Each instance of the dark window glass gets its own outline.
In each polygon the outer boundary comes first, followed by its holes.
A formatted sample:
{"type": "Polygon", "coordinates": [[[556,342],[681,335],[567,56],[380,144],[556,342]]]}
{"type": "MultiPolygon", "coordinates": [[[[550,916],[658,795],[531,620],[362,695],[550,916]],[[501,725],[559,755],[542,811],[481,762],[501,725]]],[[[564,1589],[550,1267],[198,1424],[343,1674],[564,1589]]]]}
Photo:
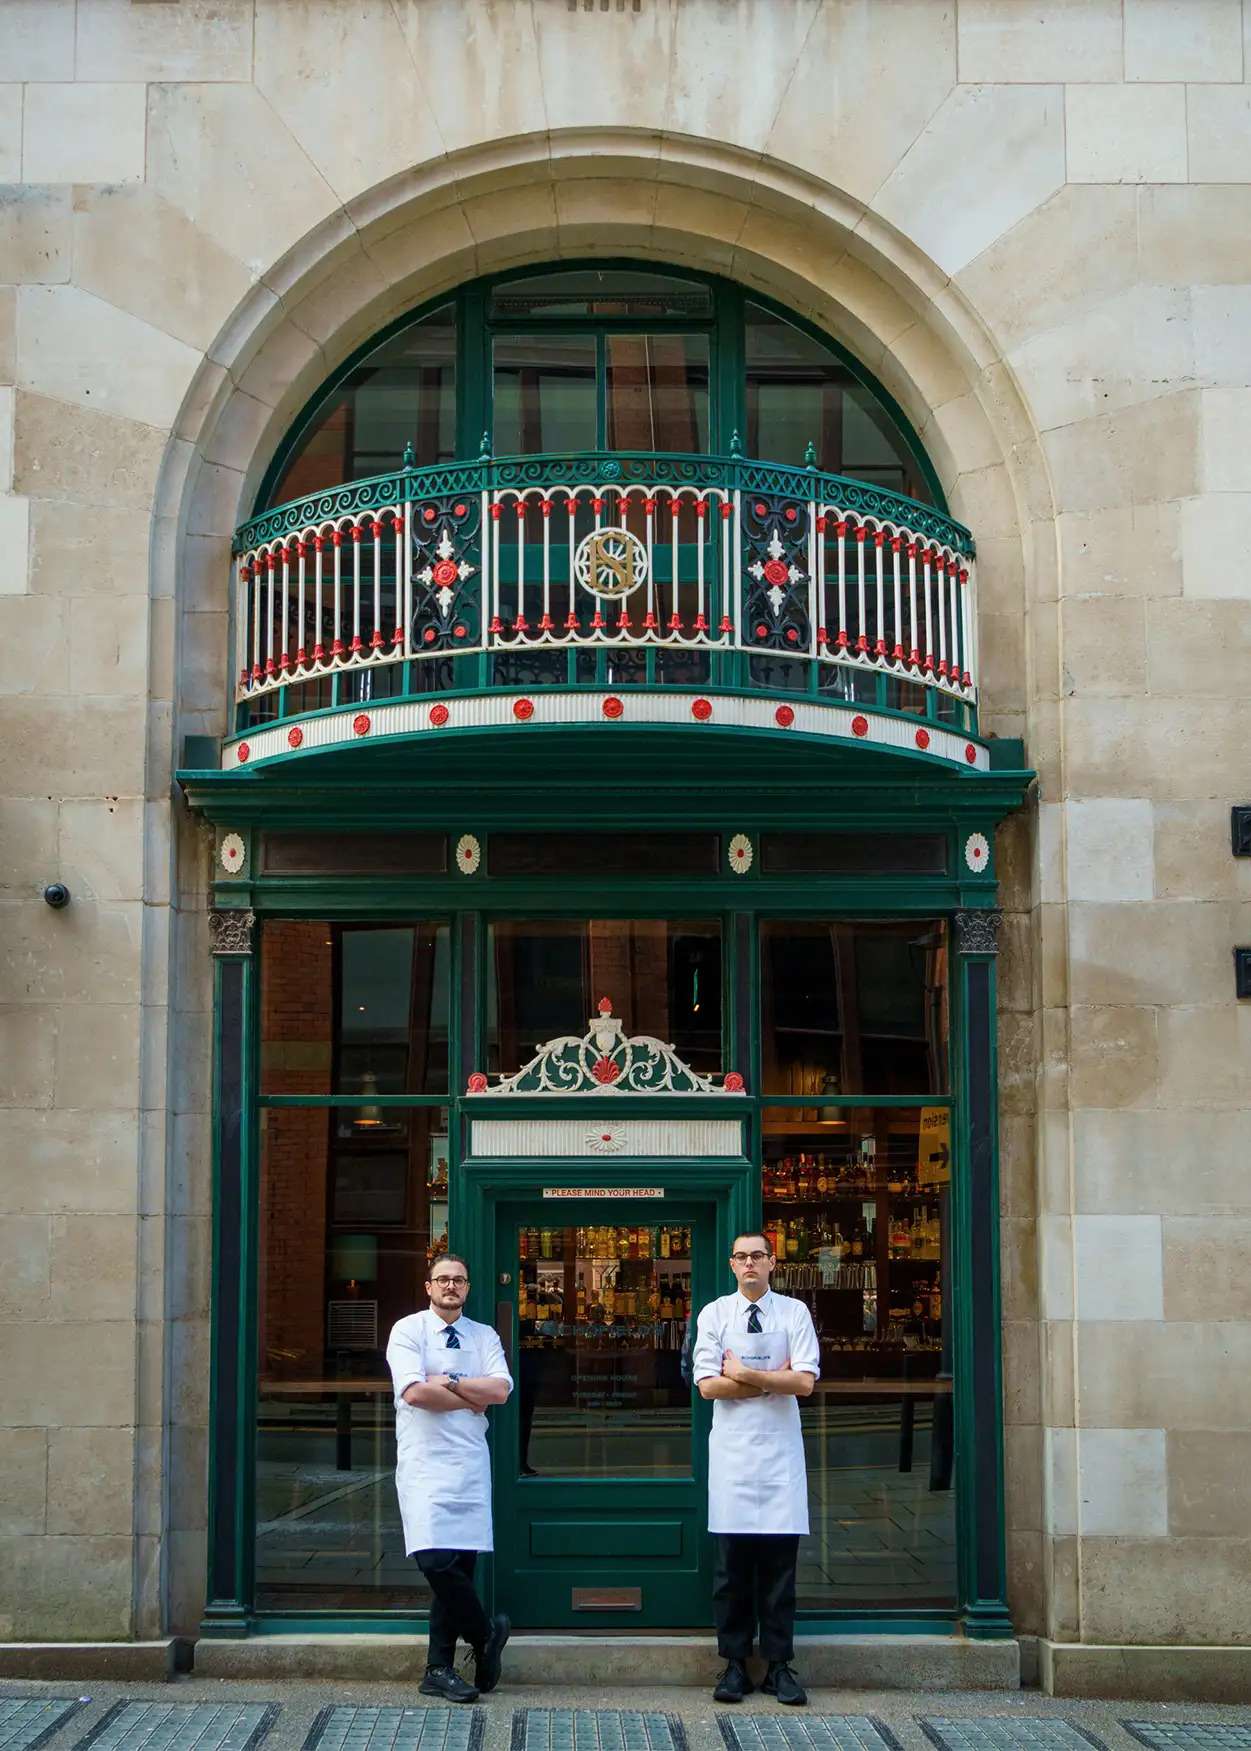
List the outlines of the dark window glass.
{"type": "Polygon", "coordinates": [[[607,448],[621,450],[700,453],[708,450],[709,346],[707,336],[694,334],[608,335],[606,343],[607,448]]]}
{"type": "Polygon", "coordinates": [[[446,840],[442,834],[265,834],[263,846],[263,867],[267,873],[325,873],[366,875],[386,873],[439,874],[446,870],[446,840]]]}
{"type": "Polygon", "coordinates": [[[513,876],[537,874],[605,876],[645,874],[659,876],[717,873],[720,843],[716,834],[658,834],[652,835],[592,833],[588,834],[492,834],[488,846],[488,866],[492,875],[513,876]]]}
{"type": "Polygon", "coordinates": [[[809,833],[805,834],[763,834],[761,842],[762,871],[767,874],[943,874],[948,866],[946,840],[940,835],[867,835],[809,833]]]}
{"type": "Polygon", "coordinates": [[[499,455],[548,453],[596,448],[596,340],[590,335],[499,337],[494,341],[494,450],[499,455]]]}
{"type": "Polygon", "coordinates": [[[491,293],[489,314],[492,320],[507,320],[519,317],[620,317],[646,319],[657,317],[711,318],[713,300],[709,288],[680,278],[639,269],[575,269],[534,276],[496,286],[491,293]]]}
{"type": "MultiPolygon", "coordinates": [[[[447,1238],[447,1109],[397,1110],[365,1105],[268,1109],[262,1115],[259,1210],[256,1579],[258,1603],[269,1608],[425,1608],[429,1593],[415,1564],[405,1556],[395,1488],[395,1412],[384,1352],[392,1323],[425,1305],[424,1285],[430,1257],[447,1238]]],[[[470,1313],[483,1319],[482,1302],[470,1304],[470,1313]]]]}
{"type": "Polygon", "coordinates": [[[795,465],[803,464],[807,443],[815,445],[819,468],[857,478],[929,503],[932,496],[899,428],[878,398],[858,381],[830,348],[761,306],[748,302],[745,308],[745,327],[747,452],[750,456],[795,465]]]}
{"type": "Polygon", "coordinates": [[[956,1565],[952,1400],[954,1363],[950,1312],[951,1113],[944,1104],[906,1108],[767,1108],[763,1128],[763,1206],[765,1234],[775,1255],[772,1286],[804,1300],[811,1310],[821,1347],[821,1375],[813,1394],[799,1405],[808,1465],[811,1532],[801,1541],[799,1605],[803,1610],[944,1607],[956,1603],[956,1565]]]}
{"type": "Polygon", "coordinates": [[[529,1060],[543,1044],[561,1035],[585,1035],[601,998],[608,998],[629,1035],[650,1035],[672,1045],[682,1058],[704,1074],[721,1068],[721,933],[718,921],[631,920],[496,921],[490,930],[487,1030],[489,1070],[511,1073],[529,1060]]]}
{"type": "Polygon", "coordinates": [[[406,443],[412,442],[418,466],[453,458],[456,446],[455,401],[456,320],[454,306],[447,305],[401,331],[370,353],[322,403],[297,441],[266,502],[272,506],[343,483],[400,468],[406,443]]]}
{"type": "Polygon", "coordinates": [[[947,935],[943,922],[767,921],[761,925],[761,989],[764,1092],[794,1096],[939,1093],[947,1090],[947,935]]]}
{"type": "Polygon", "coordinates": [[[265,1094],[358,1094],[362,1096],[446,1093],[448,1087],[449,931],[445,924],[423,923],[378,928],[303,920],[274,920],[264,926],[262,948],[261,1029],[261,1091],[265,1094]]]}

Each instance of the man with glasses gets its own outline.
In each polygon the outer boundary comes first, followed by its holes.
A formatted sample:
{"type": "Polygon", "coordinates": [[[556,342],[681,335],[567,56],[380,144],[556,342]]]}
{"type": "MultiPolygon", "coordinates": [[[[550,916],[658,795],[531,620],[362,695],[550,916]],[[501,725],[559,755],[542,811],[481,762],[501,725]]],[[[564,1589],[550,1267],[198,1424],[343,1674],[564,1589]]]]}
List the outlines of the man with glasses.
{"type": "Polygon", "coordinates": [[[414,1557],[432,1589],[427,1667],[420,1692],[449,1701],[469,1703],[496,1687],[511,1623],[503,1613],[489,1619],[473,1585],[477,1552],[492,1550],[491,1482],[486,1407],[506,1401],[513,1384],[496,1331],[462,1315],[470,1284],[466,1264],[459,1256],[444,1253],[434,1259],[425,1285],[430,1307],[396,1322],[390,1335],[386,1356],[394,1382],[397,1423],[397,1485],[407,1552],[414,1557]],[[476,1684],[470,1684],[454,1671],[457,1637],[474,1649],[476,1684]]]}
{"type": "Polygon", "coordinates": [[[761,1689],[786,1704],[803,1705],[808,1698],[792,1668],[798,1543],[809,1528],[805,1460],[797,1399],[811,1395],[819,1374],[819,1345],[810,1312],[802,1301],[771,1291],[769,1279],[775,1263],[768,1238],[750,1232],[734,1239],[730,1260],[738,1291],[710,1302],[698,1315],[693,1372],[701,1397],[715,1401],[709,1444],[709,1528],[717,1542],[713,1600],[719,1654],[728,1661],[713,1693],[715,1701],[738,1703],[755,1688],[745,1669],[758,1625],[760,1651],[768,1665],[761,1689]]]}

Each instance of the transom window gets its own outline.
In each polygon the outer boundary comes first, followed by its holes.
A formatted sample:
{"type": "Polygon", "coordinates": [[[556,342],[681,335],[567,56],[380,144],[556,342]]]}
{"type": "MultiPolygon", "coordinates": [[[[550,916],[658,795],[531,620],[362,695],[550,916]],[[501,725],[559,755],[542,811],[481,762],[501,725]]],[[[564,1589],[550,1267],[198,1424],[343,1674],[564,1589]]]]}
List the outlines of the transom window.
{"type": "Polygon", "coordinates": [[[353,356],[311,401],[276,458],[262,489],[258,510],[398,467],[408,444],[418,466],[476,456],[485,433],[495,455],[574,453],[593,450],[725,454],[736,438],[746,455],[797,466],[814,456],[818,467],[938,505],[942,499],[918,441],[887,394],[847,351],[791,315],[714,276],[678,276],[625,263],[537,271],[469,285],[447,301],[404,318],[353,356]]]}

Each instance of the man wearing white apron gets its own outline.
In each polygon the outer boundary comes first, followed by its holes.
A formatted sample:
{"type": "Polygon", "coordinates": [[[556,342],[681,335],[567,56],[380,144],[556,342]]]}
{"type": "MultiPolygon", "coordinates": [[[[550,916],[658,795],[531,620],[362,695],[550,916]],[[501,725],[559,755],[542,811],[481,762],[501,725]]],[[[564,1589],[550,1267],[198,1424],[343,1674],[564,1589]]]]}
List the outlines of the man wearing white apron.
{"type": "Polygon", "coordinates": [[[489,1619],[473,1585],[477,1552],[492,1550],[491,1480],[486,1408],[505,1401],[513,1385],[496,1331],[462,1315],[469,1288],[467,1265],[454,1254],[436,1256],[426,1283],[429,1309],[398,1320],[391,1332],[386,1355],[394,1383],[397,1424],[397,1487],[407,1553],[415,1557],[432,1590],[427,1669],[420,1692],[456,1702],[472,1702],[496,1685],[511,1624],[503,1613],[489,1619]],[[453,1666],[458,1636],[475,1651],[475,1687],[457,1675],[453,1666]]]}
{"type": "Polygon", "coordinates": [[[805,1460],[797,1399],[810,1396],[819,1375],[819,1345],[809,1310],[803,1301],[773,1292],[768,1282],[775,1263],[768,1240],[757,1233],[737,1236],[729,1260],[739,1289],[708,1304],[699,1314],[692,1371],[702,1397],[715,1401],[709,1444],[709,1530],[717,1540],[713,1601],[719,1653],[728,1661],[713,1693],[716,1701],[738,1703],[755,1688],[745,1669],[758,1623],[760,1651],[769,1667],[761,1688],[782,1703],[804,1705],[807,1696],[792,1668],[798,1541],[809,1529],[805,1460]]]}

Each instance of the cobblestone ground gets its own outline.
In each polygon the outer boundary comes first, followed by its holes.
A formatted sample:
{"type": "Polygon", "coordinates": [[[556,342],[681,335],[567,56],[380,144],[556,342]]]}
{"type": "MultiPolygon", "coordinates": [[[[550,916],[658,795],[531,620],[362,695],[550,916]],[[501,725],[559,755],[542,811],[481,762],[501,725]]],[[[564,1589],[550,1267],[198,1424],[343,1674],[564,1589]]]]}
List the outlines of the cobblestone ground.
{"type": "MultiPolygon", "coordinates": [[[[1093,1742],[1109,1751],[1167,1751],[1251,1751],[1251,1706],[1056,1700],[1035,1692],[811,1691],[808,1710],[785,1710],[758,1694],[736,1709],[718,1707],[705,1692],[687,1688],[615,1689],[502,1685],[473,1710],[439,1711],[432,1702],[429,1719],[381,1717],[365,1711],[427,1708],[415,1685],[220,1681],[191,1676],[165,1685],[0,1681],[0,1751],[76,1751],[89,1740],[96,1751],[312,1751],[325,1750],[328,1708],[353,1704],[359,1710],[349,1742],[372,1751],[508,1751],[527,1742],[525,1723],[515,1719],[524,1709],[622,1711],[676,1719],[688,1751],[730,1751],[722,1724],[742,1723],[741,1751],[834,1751],[857,1744],[870,1751],[875,1741],[892,1751],[1052,1751],[1093,1742]],[[53,1698],[73,1699],[79,1706],[49,1728],[49,1710],[15,1710],[16,1701],[44,1702],[53,1698]],[[151,1712],[117,1706],[145,1702],[162,1705],[151,1712]],[[450,1718],[473,1714],[473,1723],[450,1718]]],[[[569,1743],[576,1747],[640,1743],[637,1724],[603,1720],[581,1722],[569,1743]]]]}

